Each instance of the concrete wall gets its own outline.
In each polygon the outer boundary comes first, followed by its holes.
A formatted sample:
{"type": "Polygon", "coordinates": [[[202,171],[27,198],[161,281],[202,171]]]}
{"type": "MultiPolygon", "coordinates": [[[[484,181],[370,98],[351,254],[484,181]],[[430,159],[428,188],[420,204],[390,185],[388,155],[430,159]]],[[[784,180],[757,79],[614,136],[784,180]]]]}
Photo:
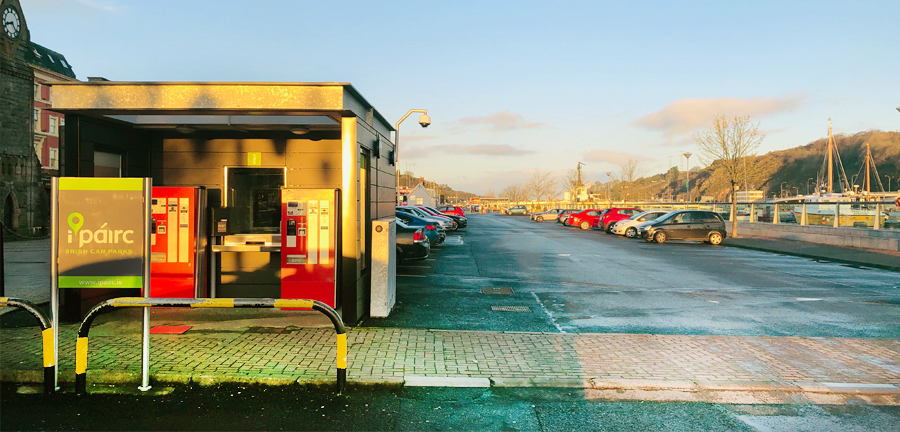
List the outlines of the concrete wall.
{"type": "MultiPolygon", "coordinates": [[[[900,230],[876,230],[864,228],[843,227],[839,228],[814,225],[801,226],[796,224],[778,224],[738,222],[738,234],[742,236],[765,237],[800,241],[841,246],[896,251],[900,251],[900,230]]],[[[731,223],[727,221],[726,225],[730,235],[731,223]]]]}

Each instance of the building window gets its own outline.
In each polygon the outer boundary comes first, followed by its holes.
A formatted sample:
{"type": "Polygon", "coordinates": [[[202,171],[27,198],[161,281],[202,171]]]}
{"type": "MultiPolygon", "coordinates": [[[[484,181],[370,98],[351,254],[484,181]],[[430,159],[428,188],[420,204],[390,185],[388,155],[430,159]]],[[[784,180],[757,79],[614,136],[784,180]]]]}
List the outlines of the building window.
{"type": "Polygon", "coordinates": [[[49,130],[50,134],[55,135],[57,134],[57,121],[58,121],[56,117],[50,116],[49,119],[50,123],[49,124],[49,130]]]}
{"type": "Polygon", "coordinates": [[[40,99],[40,85],[36,83],[34,85],[34,99],[40,99]]]}
{"type": "Polygon", "coordinates": [[[34,131],[39,132],[41,131],[40,126],[40,109],[34,108],[33,113],[34,111],[34,131]]]}
{"type": "Polygon", "coordinates": [[[417,197],[416,200],[416,205],[423,205],[423,198],[417,197]]]}
{"type": "Polygon", "coordinates": [[[58,169],[58,149],[54,149],[52,147],[49,151],[49,159],[50,157],[49,165],[50,169],[54,169],[54,170],[58,169]]]}

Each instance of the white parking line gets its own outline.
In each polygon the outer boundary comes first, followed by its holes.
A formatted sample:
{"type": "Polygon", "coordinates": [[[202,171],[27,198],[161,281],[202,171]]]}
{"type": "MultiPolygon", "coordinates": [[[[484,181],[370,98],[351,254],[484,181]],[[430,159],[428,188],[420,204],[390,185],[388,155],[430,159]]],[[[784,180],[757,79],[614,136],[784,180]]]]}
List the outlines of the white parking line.
{"type": "Polygon", "coordinates": [[[557,323],[552,314],[543,304],[540,300],[536,293],[532,291],[531,293],[541,308],[544,312],[550,319],[551,323],[555,326],[560,333],[566,333],[557,323]]]}

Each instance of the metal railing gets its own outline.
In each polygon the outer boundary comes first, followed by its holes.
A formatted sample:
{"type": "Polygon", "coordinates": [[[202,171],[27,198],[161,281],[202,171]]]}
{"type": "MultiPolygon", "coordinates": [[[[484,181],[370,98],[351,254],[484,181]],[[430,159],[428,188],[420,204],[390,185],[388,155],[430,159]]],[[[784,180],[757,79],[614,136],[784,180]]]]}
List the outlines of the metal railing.
{"type": "Polygon", "coordinates": [[[42,346],[44,377],[44,392],[49,394],[55,391],[55,348],[52,321],[32,303],[24,299],[5,297],[0,297],[0,307],[18,307],[27,311],[37,318],[41,326],[42,346]]]}
{"type": "MultiPolygon", "coordinates": [[[[736,220],[745,222],[782,224],[813,225],[839,227],[866,228],[878,230],[885,229],[900,229],[900,208],[892,199],[883,201],[833,201],[811,202],[769,202],[761,201],[737,203],[736,220]]],[[[643,210],[672,210],[693,209],[711,211],[721,214],[726,221],[731,219],[731,202],[658,202],[636,201],[598,201],[585,203],[537,202],[503,203],[492,203],[484,207],[489,211],[498,211],[512,205],[525,205],[533,213],[553,208],[575,209],[579,210],[595,208],[600,209],[614,207],[639,208],[643,210]]]]}
{"type": "Polygon", "coordinates": [[[343,393],[346,384],[347,350],[346,332],[342,321],[336,311],[322,302],[304,299],[239,298],[194,299],[174,298],[158,298],[122,297],[108,300],[94,307],[89,311],[79,327],[76,348],[76,394],[86,394],[86,381],[88,342],[88,334],[92,323],[101,310],[106,308],[127,307],[179,307],[202,308],[296,308],[317,310],[328,316],[334,325],[337,336],[337,356],[336,363],[338,392],[343,393]]]}

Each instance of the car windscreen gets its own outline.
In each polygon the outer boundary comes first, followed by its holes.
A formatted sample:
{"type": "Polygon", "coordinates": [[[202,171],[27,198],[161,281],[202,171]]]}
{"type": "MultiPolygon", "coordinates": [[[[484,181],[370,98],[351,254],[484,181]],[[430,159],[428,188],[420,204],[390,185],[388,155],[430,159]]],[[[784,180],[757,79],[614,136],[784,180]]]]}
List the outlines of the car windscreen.
{"type": "Polygon", "coordinates": [[[664,214],[656,219],[655,222],[659,222],[662,223],[666,222],[670,222],[672,218],[676,216],[681,213],[675,212],[671,212],[664,214]]]}

